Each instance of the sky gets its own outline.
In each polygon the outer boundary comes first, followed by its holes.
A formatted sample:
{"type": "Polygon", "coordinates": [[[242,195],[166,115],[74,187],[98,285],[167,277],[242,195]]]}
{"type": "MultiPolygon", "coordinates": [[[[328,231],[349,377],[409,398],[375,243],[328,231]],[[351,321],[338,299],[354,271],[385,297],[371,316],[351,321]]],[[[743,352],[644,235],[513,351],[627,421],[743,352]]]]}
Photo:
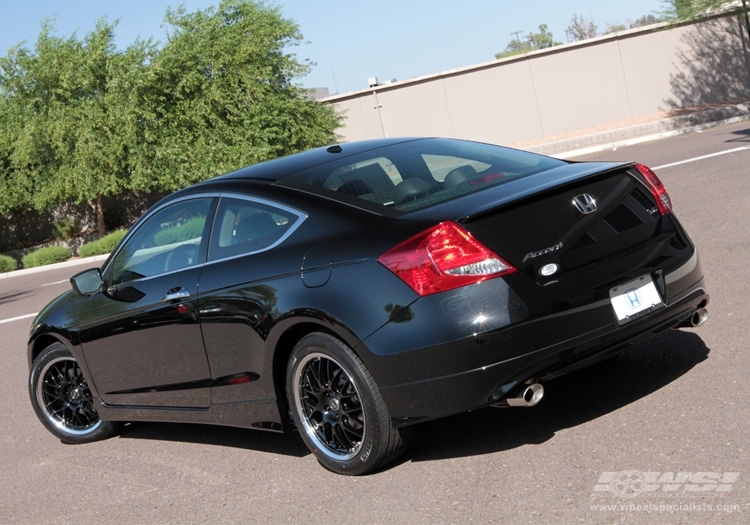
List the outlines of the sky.
{"type": "MultiPolygon", "coordinates": [[[[345,93],[368,88],[368,78],[377,77],[380,82],[415,78],[492,61],[495,54],[504,50],[517,31],[520,37],[538,31],[539,24],[546,24],[558,42],[566,42],[565,30],[574,14],[593,20],[601,33],[608,25],[626,24],[642,16],[664,10],[663,0],[630,0],[626,2],[607,0],[370,0],[279,0],[266,3],[278,7],[283,16],[297,22],[305,42],[289,50],[301,61],[308,60],[316,64],[310,74],[298,81],[307,88],[327,88],[331,94],[345,93]]],[[[166,40],[166,27],[162,24],[168,7],[183,5],[191,12],[217,6],[218,0],[0,0],[0,56],[6,56],[11,47],[22,43],[32,49],[40,32],[42,19],[54,17],[55,35],[62,37],[76,36],[81,40],[102,17],[111,22],[117,21],[116,44],[123,50],[140,37],[162,42],[166,40]]]]}

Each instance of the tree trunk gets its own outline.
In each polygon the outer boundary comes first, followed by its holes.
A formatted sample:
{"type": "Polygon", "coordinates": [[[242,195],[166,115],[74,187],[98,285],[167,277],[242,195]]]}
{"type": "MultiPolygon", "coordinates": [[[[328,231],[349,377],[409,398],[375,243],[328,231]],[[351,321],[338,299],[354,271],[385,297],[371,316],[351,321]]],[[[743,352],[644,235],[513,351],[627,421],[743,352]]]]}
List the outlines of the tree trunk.
{"type": "Polygon", "coordinates": [[[104,236],[106,233],[106,227],[104,217],[103,203],[103,199],[102,195],[99,195],[97,201],[96,206],[96,210],[98,226],[98,230],[100,237],[104,236]]]}

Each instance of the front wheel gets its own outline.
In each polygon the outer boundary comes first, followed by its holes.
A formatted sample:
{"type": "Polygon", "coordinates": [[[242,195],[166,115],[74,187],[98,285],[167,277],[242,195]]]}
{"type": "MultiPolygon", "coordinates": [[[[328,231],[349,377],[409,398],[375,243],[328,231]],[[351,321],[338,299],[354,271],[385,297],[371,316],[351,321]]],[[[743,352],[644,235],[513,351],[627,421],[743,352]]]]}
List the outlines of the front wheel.
{"type": "Polygon", "coordinates": [[[29,384],[29,391],[32,405],[39,419],[51,433],[66,443],[85,443],[107,438],[114,434],[117,429],[114,423],[101,420],[95,408],[93,397],[79,365],[64,345],[58,342],[51,345],[44,349],[35,360],[32,366],[29,384]]]}
{"type": "Polygon", "coordinates": [[[292,417],[306,445],[324,467],[341,474],[354,475],[364,474],[396,459],[407,446],[409,429],[396,429],[392,426],[388,412],[373,379],[358,356],[341,341],[327,334],[313,333],[301,339],[292,352],[286,373],[286,391],[292,417]]]}

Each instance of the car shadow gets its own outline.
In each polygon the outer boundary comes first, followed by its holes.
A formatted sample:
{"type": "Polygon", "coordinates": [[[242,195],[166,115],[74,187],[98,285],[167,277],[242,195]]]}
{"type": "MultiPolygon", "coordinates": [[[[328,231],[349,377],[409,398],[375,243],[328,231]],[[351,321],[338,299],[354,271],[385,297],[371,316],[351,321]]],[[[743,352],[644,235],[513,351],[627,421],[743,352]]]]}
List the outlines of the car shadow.
{"type": "Polygon", "coordinates": [[[741,142],[743,143],[750,142],[750,128],[744,128],[746,129],[736,130],[732,132],[733,135],[737,135],[737,137],[728,140],[725,142],[734,143],[741,142]]]}
{"type": "MultiPolygon", "coordinates": [[[[709,350],[700,337],[689,331],[676,330],[667,332],[604,362],[545,383],[545,395],[540,404],[532,408],[490,408],[419,424],[414,427],[411,446],[399,460],[383,469],[407,462],[430,461],[492,453],[511,449],[530,444],[540,444],[553,438],[558,431],[586,423],[652,394],[686,373],[708,357],[709,350]]],[[[119,438],[184,442],[252,450],[296,457],[308,456],[309,452],[295,431],[286,434],[212,425],[138,422],[125,425],[119,438]]]]}
{"type": "Polygon", "coordinates": [[[540,444],[553,438],[558,431],[589,422],[652,394],[683,375],[708,357],[709,350],[699,336],[689,331],[674,330],[662,334],[609,360],[545,383],[545,395],[540,404],[532,408],[488,408],[414,426],[412,445],[401,461],[429,461],[499,452],[530,444],[540,444]]]}

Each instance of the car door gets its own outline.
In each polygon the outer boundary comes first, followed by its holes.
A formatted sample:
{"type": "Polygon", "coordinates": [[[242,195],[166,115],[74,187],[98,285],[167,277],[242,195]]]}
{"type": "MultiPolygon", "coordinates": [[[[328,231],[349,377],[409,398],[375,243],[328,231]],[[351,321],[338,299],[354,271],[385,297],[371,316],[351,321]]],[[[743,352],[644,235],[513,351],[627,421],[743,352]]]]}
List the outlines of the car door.
{"type": "Polygon", "coordinates": [[[81,309],[79,324],[82,349],[98,394],[105,403],[113,405],[176,407],[208,407],[211,401],[210,388],[210,372],[202,338],[196,302],[200,275],[205,260],[211,220],[215,206],[215,198],[202,196],[182,199],[165,205],[153,211],[137,225],[103,270],[104,289],[88,298],[81,309]]]}
{"type": "Polygon", "coordinates": [[[292,260],[276,257],[275,248],[281,245],[305,219],[304,213],[277,203],[241,196],[223,195],[217,209],[207,262],[201,277],[200,314],[205,345],[215,386],[212,395],[213,403],[245,401],[250,399],[265,398],[273,402],[269,405],[275,410],[273,379],[267,372],[270,368],[263,351],[269,328],[278,317],[279,287],[290,280],[299,286],[301,258],[292,260]]]}

